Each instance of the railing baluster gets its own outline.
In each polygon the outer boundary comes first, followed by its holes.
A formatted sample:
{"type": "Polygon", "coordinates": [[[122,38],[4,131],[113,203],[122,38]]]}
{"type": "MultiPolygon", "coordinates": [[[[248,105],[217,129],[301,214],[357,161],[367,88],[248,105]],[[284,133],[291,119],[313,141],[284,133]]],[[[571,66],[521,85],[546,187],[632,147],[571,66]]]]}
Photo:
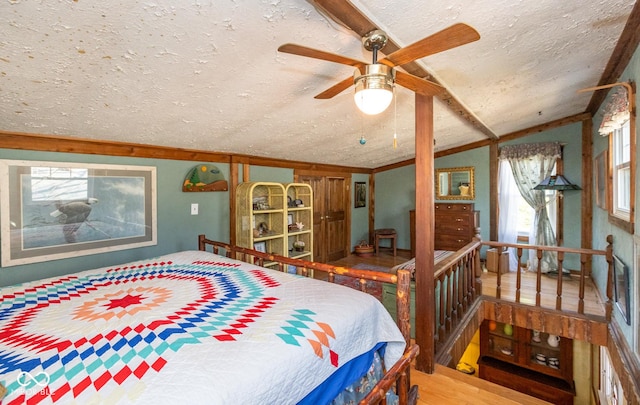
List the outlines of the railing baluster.
{"type": "Polygon", "coordinates": [[[517,261],[518,259],[516,286],[516,295],[515,302],[519,303],[520,302],[521,290],[521,285],[522,271],[524,271],[524,266],[522,263],[522,259],[523,249],[519,247],[517,249],[517,261]]]}
{"type": "Polygon", "coordinates": [[[451,309],[452,317],[451,315],[452,322],[452,326],[456,324],[459,318],[458,303],[459,280],[458,278],[460,266],[459,260],[454,268],[453,266],[449,279],[451,284],[451,294],[452,296],[450,304],[451,304],[451,309]]]}
{"type": "Polygon", "coordinates": [[[445,299],[446,294],[444,290],[445,286],[444,280],[445,274],[443,273],[439,278],[438,283],[439,281],[439,303],[440,301],[439,308],[439,324],[438,335],[440,341],[444,341],[445,335],[446,312],[445,299]]]}
{"type": "Polygon", "coordinates": [[[586,263],[586,255],[581,253],[580,257],[581,267],[580,271],[579,292],[578,313],[584,314],[584,297],[585,293],[586,263]]]}
{"type": "Polygon", "coordinates": [[[541,306],[541,280],[542,270],[541,272],[542,258],[543,252],[541,249],[537,249],[536,251],[538,262],[537,260],[537,265],[536,288],[536,306],[541,306]]]}
{"type": "Polygon", "coordinates": [[[556,305],[556,309],[560,311],[562,306],[563,274],[563,268],[564,252],[560,251],[557,255],[558,261],[558,271],[557,282],[556,305]]]}

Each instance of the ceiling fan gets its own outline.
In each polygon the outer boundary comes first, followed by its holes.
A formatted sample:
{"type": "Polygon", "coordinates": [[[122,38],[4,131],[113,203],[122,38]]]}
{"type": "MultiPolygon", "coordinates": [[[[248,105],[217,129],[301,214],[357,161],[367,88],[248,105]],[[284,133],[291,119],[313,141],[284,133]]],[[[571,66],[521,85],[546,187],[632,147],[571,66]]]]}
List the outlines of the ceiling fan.
{"type": "Polygon", "coordinates": [[[381,60],[377,59],[378,51],[384,48],[388,40],[386,33],[380,30],[374,30],[363,37],[362,41],[365,49],[373,52],[371,64],[347,57],[295,44],[285,44],[279,47],[278,51],[337,63],[355,67],[354,76],[346,78],[323,92],[315,96],[316,99],[328,99],[333,97],[355,84],[355,103],[366,114],[377,114],[385,110],[390,103],[393,96],[393,87],[396,83],[417,93],[430,96],[441,94],[445,89],[438,84],[402,71],[395,68],[421,58],[466,44],[477,40],[481,37],[475,29],[463,23],[457,23],[434,34],[389,54],[381,60]]]}

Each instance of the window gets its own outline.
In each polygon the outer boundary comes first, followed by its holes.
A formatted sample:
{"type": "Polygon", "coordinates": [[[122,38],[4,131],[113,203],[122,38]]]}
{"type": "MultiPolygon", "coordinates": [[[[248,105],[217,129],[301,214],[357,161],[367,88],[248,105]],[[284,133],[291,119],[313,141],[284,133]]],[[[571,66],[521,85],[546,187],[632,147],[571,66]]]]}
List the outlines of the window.
{"type": "Polygon", "coordinates": [[[629,120],[622,127],[614,130],[611,136],[613,144],[612,150],[613,158],[612,170],[614,190],[612,197],[613,197],[613,215],[628,221],[630,218],[630,131],[629,120]]]}
{"type": "MultiPolygon", "coordinates": [[[[517,205],[517,214],[505,220],[511,220],[515,217],[517,229],[517,241],[523,243],[529,243],[535,214],[535,210],[527,203],[518,190],[511,171],[508,170],[503,173],[504,177],[503,181],[509,182],[513,186],[506,188],[502,188],[503,192],[510,190],[513,194],[512,199],[517,205]]],[[[554,233],[557,226],[556,204],[553,203],[556,196],[556,192],[552,190],[545,190],[545,194],[547,202],[547,211],[554,233]]],[[[555,175],[555,166],[552,172],[555,175]]]]}
{"type": "Polygon", "coordinates": [[[631,180],[634,177],[632,171],[633,169],[632,158],[635,153],[635,149],[630,134],[630,122],[628,119],[622,126],[613,130],[610,135],[610,161],[611,185],[612,189],[611,198],[611,202],[609,210],[609,221],[632,233],[634,219],[631,214],[632,214],[634,186],[631,180]]]}

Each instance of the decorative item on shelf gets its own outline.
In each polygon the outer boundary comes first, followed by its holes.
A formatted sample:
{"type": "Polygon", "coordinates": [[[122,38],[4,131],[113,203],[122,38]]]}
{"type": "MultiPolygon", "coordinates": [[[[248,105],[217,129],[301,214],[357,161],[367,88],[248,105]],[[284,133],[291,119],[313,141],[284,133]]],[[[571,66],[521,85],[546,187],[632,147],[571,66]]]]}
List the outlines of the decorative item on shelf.
{"type": "Polygon", "coordinates": [[[542,365],[546,365],[547,363],[547,359],[545,355],[541,353],[537,353],[535,357],[537,363],[542,365]]]}
{"type": "Polygon", "coordinates": [[[560,343],[560,336],[550,334],[547,340],[548,345],[555,348],[556,347],[558,347],[560,343]]]}
{"type": "Polygon", "coordinates": [[[287,199],[287,207],[291,208],[296,207],[296,205],[294,201],[291,196],[288,196],[287,199]]]}
{"type": "Polygon", "coordinates": [[[305,246],[305,242],[300,240],[298,240],[293,243],[293,245],[295,250],[299,252],[305,251],[304,250],[305,246]]]}
{"type": "Polygon", "coordinates": [[[301,199],[297,199],[295,200],[294,201],[295,207],[301,208],[305,207],[304,203],[301,199]]]}
{"type": "Polygon", "coordinates": [[[469,183],[460,183],[459,187],[458,187],[461,196],[469,196],[470,194],[470,188],[469,183]]]}
{"type": "Polygon", "coordinates": [[[541,342],[540,331],[536,330],[533,331],[532,341],[536,343],[540,343],[541,342]]]}
{"type": "Polygon", "coordinates": [[[490,322],[489,320],[489,330],[492,331],[496,330],[497,326],[497,325],[496,321],[491,320],[490,322]]]}
{"type": "Polygon", "coordinates": [[[513,334],[513,326],[510,324],[505,324],[503,330],[505,335],[510,336],[514,335],[513,334]]]}
{"type": "Polygon", "coordinates": [[[507,347],[504,347],[500,349],[503,354],[509,356],[511,356],[513,353],[511,349],[507,347]]]}
{"type": "Polygon", "coordinates": [[[266,197],[262,196],[263,197],[255,197],[252,202],[254,211],[255,210],[267,210],[271,208],[269,205],[266,197]]]}
{"type": "Polygon", "coordinates": [[[355,252],[357,256],[364,257],[368,257],[372,256],[374,251],[374,247],[368,244],[365,240],[361,240],[359,244],[355,248],[355,252]]]}
{"type": "Polygon", "coordinates": [[[301,222],[297,222],[288,225],[288,231],[292,232],[301,231],[303,230],[304,226],[305,225],[301,222]]]}
{"type": "Polygon", "coordinates": [[[266,235],[269,231],[268,226],[266,222],[261,222],[258,226],[258,231],[259,235],[266,235]]]}
{"type": "Polygon", "coordinates": [[[200,164],[191,169],[188,173],[183,183],[182,190],[184,192],[218,191],[228,191],[228,184],[220,170],[216,166],[207,164],[200,164]]]}
{"type": "Polygon", "coordinates": [[[556,357],[551,357],[547,358],[547,365],[552,368],[557,369],[559,369],[559,359],[556,357]]]}

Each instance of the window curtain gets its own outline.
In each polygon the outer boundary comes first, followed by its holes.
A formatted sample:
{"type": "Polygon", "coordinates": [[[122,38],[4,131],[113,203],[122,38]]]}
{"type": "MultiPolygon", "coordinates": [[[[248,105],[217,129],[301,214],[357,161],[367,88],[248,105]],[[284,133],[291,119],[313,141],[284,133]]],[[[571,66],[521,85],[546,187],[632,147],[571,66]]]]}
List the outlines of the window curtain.
{"type": "MultiPolygon", "coordinates": [[[[499,161],[498,185],[499,199],[498,203],[500,215],[498,226],[498,240],[502,242],[516,244],[518,235],[518,222],[513,220],[519,215],[518,208],[518,201],[520,197],[520,193],[513,177],[510,164],[507,159],[499,161]]],[[[509,256],[509,271],[517,271],[518,265],[517,253],[515,248],[508,248],[509,256]]]]}
{"type": "Polygon", "coordinates": [[[602,122],[599,129],[600,136],[607,136],[613,132],[614,130],[622,128],[623,124],[630,119],[629,102],[628,93],[626,87],[622,86],[617,88],[604,108],[604,113],[602,122]]]}
{"type": "MultiPolygon", "coordinates": [[[[547,212],[547,202],[544,190],[533,190],[543,180],[551,175],[556,161],[561,155],[561,145],[557,143],[536,143],[534,144],[511,145],[502,147],[500,151],[500,159],[508,161],[517,187],[522,197],[534,210],[533,231],[531,241],[536,245],[553,246],[557,244],[555,234],[547,212]]],[[[542,256],[541,263],[541,272],[557,271],[557,255],[553,252],[544,251],[542,256]]],[[[531,269],[537,269],[538,259],[535,251],[529,251],[529,265],[531,269]]]]}

